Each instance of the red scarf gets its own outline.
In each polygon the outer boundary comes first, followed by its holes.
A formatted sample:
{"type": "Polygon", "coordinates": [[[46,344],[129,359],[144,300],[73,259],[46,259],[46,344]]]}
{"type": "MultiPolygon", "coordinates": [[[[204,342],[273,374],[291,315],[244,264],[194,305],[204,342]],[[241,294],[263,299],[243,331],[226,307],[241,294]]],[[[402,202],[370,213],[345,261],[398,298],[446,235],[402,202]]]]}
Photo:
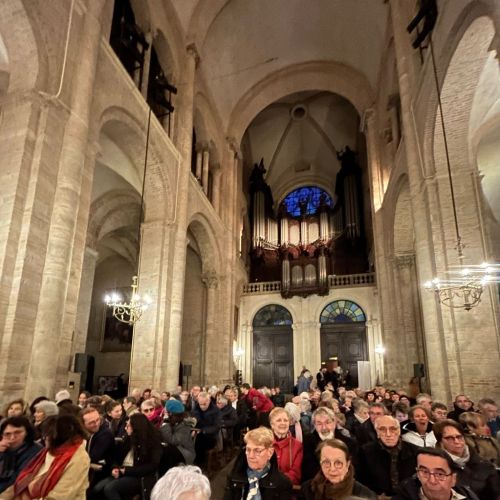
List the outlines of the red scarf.
{"type": "Polygon", "coordinates": [[[40,451],[28,465],[19,475],[15,483],[14,488],[15,497],[23,493],[31,499],[36,499],[45,497],[57,484],[63,473],[68,463],[82,443],[81,437],[79,440],[62,445],[51,453],[55,457],[48,470],[43,474],[35,479],[38,472],[45,462],[48,449],[46,448],[40,451]]]}

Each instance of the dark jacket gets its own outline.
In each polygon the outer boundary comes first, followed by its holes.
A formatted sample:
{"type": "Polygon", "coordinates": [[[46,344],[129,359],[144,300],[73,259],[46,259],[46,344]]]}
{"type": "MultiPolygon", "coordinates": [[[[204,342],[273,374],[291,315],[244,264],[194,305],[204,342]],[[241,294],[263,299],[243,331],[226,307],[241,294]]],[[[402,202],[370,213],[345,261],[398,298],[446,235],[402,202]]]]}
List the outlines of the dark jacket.
{"type": "MultiPolygon", "coordinates": [[[[396,495],[392,497],[392,500],[420,500],[420,492],[421,484],[417,477],[410,477],[399,485],[396,495]]],[[[468,500],[478,500],[477,496],[469,487],[459,486],[454,486],[453,490],[462,495],[468,500]]]]}
{"type": "Polygon", "coordinates": [[[25,442],[15,450],[8,449],[4,452],[0,452],[0,493],[4,491],[13,484],[21,471],[28,463],[42,448],[41,444],[33,443],[29,444],[25,442]]]}
{"type": "Polygon", "coordinates": [[[98,464],[103,465],[103,474],[109,474],[111,470],[111,466],[114,461],[115,453],[115,441],[111,430],[102,425],[95,434],[91,435],[86,444],[86,450],[90,458],[90,462],[93,464],[98,464]]]}
{"type": "MultiPolygon", "coordinates": [[[[383,493],[389,496],[395,493],[390,474],[391,466],[391,456],[389,450],[383,446],[380,441],[376,441],[367,443],[360,448],[359,459],[359,467],[356,468],[358,480],[379,495],[383,493]]],[[[403,481],[414,474],[417,463],[417,453],[420,448],[412,444],[400,441],[399,445],[399,453],[397,459],[397,466],[399,482],[403,481]]]]}
{"type": "MultiPolygon", "coordinates": [[[[316,448],[322,440],[316,430],[311,433],[303,436],[303,442],[302,478],[302,482],[312,479],[320,469],[320,465],[316,453],[316,448]]],[[[357,463],[358,447],[357,443],[351,438],[345,436],[337,429],[335,429],[334,437],[344,442],[347,446],[351,454],[353,464],[356,468],[357,463]]]]}
{"type": "Polygon", "coordinates": [[[275,407],[284,407],[285,405],[285,396],[284,394],[280,392],[281,393],[273,395],[272,394],[271,399],[275,407]]]}
{"type": "Polygon", "coordinates": [[[217,406],[211,401],[206,411],[202,411],[198,403],[196,403],[195,409],[193,413],[197,421],[196,427],[200,430],[201,433],[207,435],[215,437],[220,430],[222,426],[222,422],[221,413],[217,406]]]}
{"type": "MultiPolygon", "coordinates": [[[[271,459],[271,468],[268,474],[259,480],[259,490],[263,500],[292,500],[292,482],[283,474],[279,470],[274,454],[271,459]]],[[[243,449],[237,458],[232,471],[228,476],[223,500],[245,500],[248,493],[248,483],[247,472],[248,464],[246,458],[245,452],[243,449]]]]}
{"type": "Polygon", "coordinates": [[[474,412],[475,412],[474,408],[472,407],[468,410],[464,410],[460,408],[455,404],[457,403],[453,403],[454,409],[450,412],[448,413],[447,418],[459,422],[459,418],[461,414],[467,411],[474,412]]]}
{"type": "MultiPolygon", "coordinates": [[[[156,473],[161,460],[163,451],[160,437],[158,440],[153,442],[154,444],[143,454],[141,444],[137,444],[134,450],[133,466],[125,466],[124,476],[141,477],[151,476],[156,473]],[[144,456],[148,458],[143,458],[144,456]]],[[[117,458],[114,465],[116,467],[122,467],[122,463],[132,446],[131,439],[127,436],[119,448],[117,454],[117,458]]]]}
{"type": "Polygon", "coordinates": [[[356,429],[355,436],[358,443],[360,447],[369,442],[373,442],[378,440],[377,434],[373,424],[370,419],[369,419],[364,422],[356,429]]]}
{"type": "MultiPolygon", "coordinates": [[[[363,499],[372,500],[377,500],[377,495],[372,491],[357,481],[354,481],[353,489],[351,496],[363,499]]],[[[302,484],[301,491],[301,499],[306,500],[315,500],[315,496],[312,490],[312,479],[302,484]]]]}
{"type": "Polygon", "coordinates": [[[462,470],[458,472],[457,479],[457,485],[468,485],[476,493],[480,500],[495,500],[500,499],[500,485],[498,476],[494,465],[483,459],[474,451],[470,449],[470,458],[466,465],[462,470]]]}
{"type": "Polygon", "coordinates": [[[220,409],[222,424],[224,428],[233,428],[238,422],[238,418],[237,411],[232,407],[229,402],[227,405],[220,409]]]}

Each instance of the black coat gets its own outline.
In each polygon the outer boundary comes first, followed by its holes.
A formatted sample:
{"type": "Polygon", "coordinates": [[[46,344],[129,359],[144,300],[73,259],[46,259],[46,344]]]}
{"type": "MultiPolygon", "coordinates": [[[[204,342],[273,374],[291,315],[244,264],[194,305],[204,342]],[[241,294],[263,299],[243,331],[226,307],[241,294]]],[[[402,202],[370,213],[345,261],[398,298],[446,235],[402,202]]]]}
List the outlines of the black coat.
{"type": "MultiPolygon", "coordinates": [[[[390,477],[391,457],[390,452],[378,441],[367,443],[360,448],[359,457],[359,465],[356,469],[356,476],[359,481],[379,495],[383,493],[389,496],[395,493],[390,477]]],[[[397,462],[399,481],[400,482],[412,476],[415,472],[417,461],[417,453],[420,448],[410,443],[404,442],[400,442],[400,449],[397,462]]]]}
{"type": "MultiPolygon", "coordinates": [[[[147,453],[142,453],[142,444],[137,444],[134,450],[133,466],[125,466],[124,476],[131,476],[139,478],[152,475],[156,473],[162,457],[163,449],[161,443],[161,438],[158,431],[158,440],[153,442],[147,453]]],[[[121,468],[123,461],[130,450],[132,446],[131,439],[127,436],[118,450],[116,460],[114,466],[121,468]]]]}
{"type": "Polygon", "coordinates": [[[215,437],[220,430],[222,426],[222,422],[221,413],[217,406],[211,401],[209,406],[206,411],[202,411],[198,403],[196,403],[195,409],[193,413],[197,421],[196,427],[200,430],[201,433],[210,436],[215,437]]]}
{"type": "MultiPolygon", "coordinates": [[[[416,477],[411,477],[401,483],[398,488],[396,495],[392,497],[392,500],[420,500],[420,492],[421,484],[416,477]]],[[[456,486],[452,489],[460,494],[464,496],[466,500],[478,500],[477,495],[468,487],[464,487],[456,486]]]]}
{"type": "Polygon", "coordinates": [[[223,427],[228,428],[233,428],[238,422],[238,418],[237,411],[232,407],[230,403],[220,409],[222,423],[223,427]]]}
{"type": "Polygon", "coordinates": [[[369,419],[364,422],[356,429],[355,434],[356,439],[360,447],[367,443],[377,441],[378,437],[375,429],[373,424],[370,419],[369,419]]]}
{"type": "MultiPolygon", "coordinates": [[[[316,430],[311,433],[303,436],[303,450],[302,473],[302,481],[304,482],[314,477],[320,469],[320,465],[316,453],[316,448],[322,440],[316,430]]],[[[345,436],[336,428],[334,435],[335,439],[339,439],[345,443],[350,451],[353,464],[356,468],[357,462],[358,446],[355,440],[345,436]]]]}
{"type": "MultiPolygon", "coordinates": [[[[271,457],[271,468],[268,474],[259,480],[259,490],[263,500],[292,500],[292,481],[279,471],[275,455],[271,457]]],[[[236,461],[232,471],[228,476],[223,500],[242,500],[246,499],[248,491],[248,483],[247,472],[248,464],[246,458],[245,452],[243,449],[236,461]]]]}
{"type": "Polygon", "coordinates": [[[113,434],[111,430],[102,424],[98,431],[89,438],[86,445],[86,450],[90,458],[90,462],[94,464],[99,464],[103,465],[103,470],[106,474],[110,473],[111,467],[115,457],[115,442],[113,434]]]}
{"type": "Polygon", "coordinates": [[[470,449],[470,458],[465,467],[457,475],[457,485],[468,485],[476,493],[480,500],[495,500],[500,499],[500,484],[497,472],[494,465],[481,457],[474,451],[470,449]]]}
{"type": "MultiPolygon", "coordinates": [[[[377,495],[372,491],[357,481],[354,481],[353,489],[351,496],[358,498],[370,500],[377,500],[377,495]]],[[[315,500],[315,496],[312,490],[312,479],[302,484],[301,491],[301,499],[306,500],[315,500]]]]}

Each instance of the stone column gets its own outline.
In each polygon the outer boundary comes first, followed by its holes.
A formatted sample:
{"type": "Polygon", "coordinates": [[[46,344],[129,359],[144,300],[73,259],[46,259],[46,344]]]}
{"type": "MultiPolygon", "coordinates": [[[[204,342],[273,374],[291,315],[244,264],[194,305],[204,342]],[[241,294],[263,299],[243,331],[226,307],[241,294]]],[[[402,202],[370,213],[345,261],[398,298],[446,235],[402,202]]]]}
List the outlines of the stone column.
{"type": "Polygon", "coordinates": [[[204,149],[202,155],[202,186],[205,194],[206,196],[208,192],[208,188],[209,166],[209,151],[208,149],[204,149]]]}
{"type": "Polygon", "coordinates": [[[212,202],[215,212],[220,215],[220,200],[221,178],[221,170],[219,166],[218,168],[214,169],[213,174],[213,181],[212,198],[212,202]]]}
{"type": "Polygon", "coordinates": [[[40,300],[37,312],[36,327],[29,366],[26,396],[29,400],[40,394],[52,395],[56,389],[55,380],[58,367],[54,360],[54,352],[58,352],[62,332],[64,310],[73,304],[65,303],[65,295],[70,273],[71,256],[75,249],[75,231],[82,192],[82,178],[87,148],[88,128],[96,66],[101,31],[100,16],[104,1],[100,0],[88,4],[88,9],[83,18],[81,40],[86,40],[80,47],[78,62],[72,79],[71,100],[71,113],[65,128],[56,189],[46,257],[40,292],[40,300]]]}
{"type": "Polygon", "coordinates": [[[147,101],[147,95],[149,80],[150,67],[153,38],[154,38],[152,32],[145,33],[146,40],[149,45],[144,54],[144,60],[143,69],[142,82],[140,90],[145,100],[147,101]]]}
{"type": "Polygon", "coordinates": [[[195,176],[199,183],[201,183],[202,173],[202,157],[203,153],[201,150],[197,150],[196,155],[196,171],[195,176]]]}
{"type": "Polygon", "coordinates": [[[216,318],[217,292],[218,292],[219,278],[214,270],[210,270],[202,275],[202,281],[206,288],[205,329],[203,336],[204,340],[204,345],[202,363],[203,384],[211,383],[220,378],[220,368],[219,363],[222,361],[219,354],[222,341],[218,335],[218,328],[216,318]]]}
{"type": "Polygon", "coordinates": [[[183,303],[186,257],[187,205],[188,200],[189,178],[191,170],[191,160],[193,117],[194,85],[196,65],[199,59],[195,45],[189,45],[187,51],[182,82],[178,86],[178,111],[176,129],[176,145],[181,157],[179,169],[178,195],[176,211],[175,230],[171,280],[172,284],[170,306],[170,326],[168,332],[168,342],[164,347],[167,353],[168,359],[163,368],[166,372],[166,382],[164,386],[167,390],[175,388],[178,378],[182,329],[183,303]]]}

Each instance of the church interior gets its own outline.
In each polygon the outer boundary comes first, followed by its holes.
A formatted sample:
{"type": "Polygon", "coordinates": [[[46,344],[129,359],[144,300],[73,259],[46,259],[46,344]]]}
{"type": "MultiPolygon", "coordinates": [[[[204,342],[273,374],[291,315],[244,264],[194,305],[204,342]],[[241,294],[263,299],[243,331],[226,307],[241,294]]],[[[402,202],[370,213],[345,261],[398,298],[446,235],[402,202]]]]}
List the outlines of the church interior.
{"type": "Polygon", "coordinates": [[[97,391],[114,385],[120,375],[133,387],[173,390],[178,384],[223,384],[239,381],[291,390],[304,366],[315,373],[323,363],[340,363],[354,386],[371,387],[377,382],[402,389],[414,375],[435,398],[449,402],[457,393],[500,399],[500,3],[496,0],[314,0],[6,0],[0,22],[0,399],[51,397],[60,389],[97,391]]]}

